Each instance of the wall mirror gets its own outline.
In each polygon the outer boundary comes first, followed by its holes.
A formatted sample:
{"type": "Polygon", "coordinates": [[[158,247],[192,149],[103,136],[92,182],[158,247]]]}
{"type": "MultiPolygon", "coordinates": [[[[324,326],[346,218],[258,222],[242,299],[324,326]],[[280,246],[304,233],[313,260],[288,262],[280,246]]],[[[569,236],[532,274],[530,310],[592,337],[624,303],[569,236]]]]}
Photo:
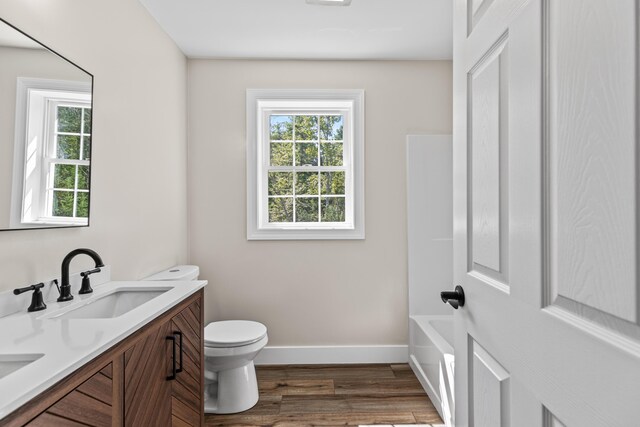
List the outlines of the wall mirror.
{"type": "Polygon", "coordinates": [[[0,230],[29,229],[88,226],[89,220],[91,144],[92,128],[92,75],[4,21],[0,19],[0,160],[3,164],[0,168],[0,230]]]}

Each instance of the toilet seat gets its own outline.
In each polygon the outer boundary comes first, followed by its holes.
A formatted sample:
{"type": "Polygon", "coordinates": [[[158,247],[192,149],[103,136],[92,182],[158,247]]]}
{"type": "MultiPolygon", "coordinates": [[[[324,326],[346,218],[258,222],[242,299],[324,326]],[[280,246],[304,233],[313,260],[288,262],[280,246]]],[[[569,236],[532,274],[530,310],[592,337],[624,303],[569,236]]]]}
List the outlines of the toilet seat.
{"type": "Polygon", "coordinates": [[[259,322],[242,320],[229,320],[227,321],[219,321],[208,324],[204,329],[204,339],[205,347],[220,348],[228,348],[245,346],[255,343],[265,337],[267,333],[267,328],[259,322]]]}

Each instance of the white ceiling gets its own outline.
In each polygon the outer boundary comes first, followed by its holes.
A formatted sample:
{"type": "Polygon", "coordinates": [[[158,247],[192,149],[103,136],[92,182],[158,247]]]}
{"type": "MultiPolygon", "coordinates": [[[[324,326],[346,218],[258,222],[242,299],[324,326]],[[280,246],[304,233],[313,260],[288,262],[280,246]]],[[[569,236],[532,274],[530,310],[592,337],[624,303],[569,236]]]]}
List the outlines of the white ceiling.
{"type": "Polygon", "coordinates": [[[139,0],[187,56],[197,58],[263,58],[286,59],[388,59],[393,60],[452,59],[452,0],[353,0],[350,6],[323,6],[306,4],[305,0],[139,0]]]}

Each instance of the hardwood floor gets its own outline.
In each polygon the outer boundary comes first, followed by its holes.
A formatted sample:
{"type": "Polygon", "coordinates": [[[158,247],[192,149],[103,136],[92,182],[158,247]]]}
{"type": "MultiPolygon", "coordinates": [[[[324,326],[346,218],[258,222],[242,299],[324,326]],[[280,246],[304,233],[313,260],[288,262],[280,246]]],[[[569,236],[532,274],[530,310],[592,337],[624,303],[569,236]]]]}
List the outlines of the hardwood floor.
{"type": "Polygon", "coordinates": [[[257,374],[261,398],[255,407],[243,413],[227,415],[206,415],[205,426],[328,426],[388,424],[440,424],[442,421],[409,366],[405,364],[387,365],[298,365],[257,367],[257,374]]]}

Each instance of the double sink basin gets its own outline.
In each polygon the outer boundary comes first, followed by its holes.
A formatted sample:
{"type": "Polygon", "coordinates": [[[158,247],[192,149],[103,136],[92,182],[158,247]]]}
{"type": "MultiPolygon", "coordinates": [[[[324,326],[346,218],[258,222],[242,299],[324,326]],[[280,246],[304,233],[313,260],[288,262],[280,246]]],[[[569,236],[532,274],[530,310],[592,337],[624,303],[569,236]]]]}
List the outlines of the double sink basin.
{"type": "MultiPolygon", "coordinates": [[[[109,281],[108,276],[103,276],[106,280],[94,286],[94,293],[79,295],[75,289],[73,301],[58,303],[55,288],[43,289],[48,307],[45,311],[27,312],[28,298],[23,297],[19,304],[14,304],[17,310],[0,318],[0,329],[2,333],[2,343],[0,347],[0,425],[3,418],[112,347],[205,286],[207,282],[202,280],[178,281],[109,281]]],[[[6,292],[1,298],[16,298],[12,293],[6,292]]]]}

